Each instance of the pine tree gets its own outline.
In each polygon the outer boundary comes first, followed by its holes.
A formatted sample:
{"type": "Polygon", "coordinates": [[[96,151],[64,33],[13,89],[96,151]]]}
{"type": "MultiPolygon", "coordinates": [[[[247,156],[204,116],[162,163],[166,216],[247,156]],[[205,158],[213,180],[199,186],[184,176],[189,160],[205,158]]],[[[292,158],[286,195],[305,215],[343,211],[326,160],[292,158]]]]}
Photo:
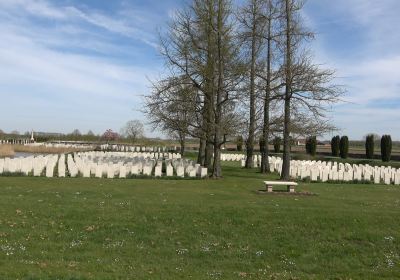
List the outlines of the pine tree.
{"type": "Polygon", "coordinates": [[[275,137],[273,143],[274,147],[274,151],[275,153],[279,153],[281,148],[281,138],[279,137],[275,137]]]}
{"type": "Polygon", "coordinates": [[[389,135],[383,135],[381,139],[381,153],[382,161],[385,162],[389,162],[391,158],[392,147],[392,143],[391,136],[389,135]]]}
{"type": "Polygon", "coordinates": [[[368,135],[367,134],[365,145],[366,151],[366,155],[367,159],[373,159],[374,155],[374,135],[372,134],[368,135]]]}
{"type": "Polygon", "coordinates": [[[339,157],[340,153],[340,136],[336,135],[338,136],[334,136],[331,141],[331,146],[332,156],[337,157],[339,157]]]}
{"type": "Polygon", "coordinates": [[[348,158],[349,141],[347,136],[342,136],[342,138],[340,140],[340,157],[344,159],[348,158]]]}

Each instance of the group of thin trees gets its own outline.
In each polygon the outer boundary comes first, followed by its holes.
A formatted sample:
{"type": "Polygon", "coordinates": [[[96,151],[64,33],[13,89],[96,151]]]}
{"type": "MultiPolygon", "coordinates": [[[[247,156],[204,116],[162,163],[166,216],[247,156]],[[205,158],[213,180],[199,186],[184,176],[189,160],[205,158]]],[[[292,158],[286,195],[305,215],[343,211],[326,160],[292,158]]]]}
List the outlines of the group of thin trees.
{"type": "Polygon", "coordinates": [[[340,87],[332,83],[335,71],[323,69],[313,61],[308,42],[314,38],[314,34],[304,26],[301,16],[304,0],[248,0],[241,6],[236,6],[229,0],[194,0],[175,14],[168,25],[168,30],[160,36],[161,53],[168,73],[153,83],[152,93],[146,97],[146,106],[145,111],[152,124],[180,140],[182,152],[187,137],[199,139],[198,163],[210,169],[212,178],[222,177],[220,157],[223,145],[230,139],[242,138],[245,145],[247,158],[246,167],[252,168],[255,143],[259,140],[262,158],[261,172],[268,172],[269,141],[272,136],[283,138],[283,162],[282,179],[289,180],[290,158],[290,148],[293,138],[297,135],[305,136],[320,135],[333,128],[326,119],[325,113],[331,104],[339,100],[342,91],[340,87]]]}

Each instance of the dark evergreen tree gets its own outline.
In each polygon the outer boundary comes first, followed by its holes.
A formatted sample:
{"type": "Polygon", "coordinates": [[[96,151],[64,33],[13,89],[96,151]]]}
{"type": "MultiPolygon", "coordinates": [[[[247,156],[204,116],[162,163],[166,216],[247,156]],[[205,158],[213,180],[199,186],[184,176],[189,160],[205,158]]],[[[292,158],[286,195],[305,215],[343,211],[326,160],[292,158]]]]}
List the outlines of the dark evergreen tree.
{"type": "Polygon", "coordinates": [[[381,139],[381,153],[382,161],[387,162],[389,162],[391,158],[392,147],[392,143],[391,136],[389,135],[383,135],[381,139]]]}
{"type": "Polygon", "coordinates": [[[281,143],[282,141],[280,137],[275,137],[273,141],[274,148],[274,152],[277,153],[279,153],[281,148],[281,143]]]}
{"type": "Polygon", "coordinates": [[[365,149],[366,147],[366,155],[367,159],[373,159],[374,155],[374,135],[372,134],[366,136],[365,149]]]}
{"type": "Polygon", "coordinates": [[[340,140],[340,157],[344,159],[348,158],[349,142],[349,141],[347,136],[342,136],[340,140]]]}
{"type": "Polygon", "coordinates": [[[337,157],[339,157],[340,153],[340,136],[336,135],[338,136],[334,136],[331,141],[331,146],[332,156],[337,157]]]}
{"type": "Polygon", "coordinates": [[[307,154],[314,156],[316,155],[317,141],[316,136],[311,136],[306,139],[306,150],[307,154]]]}

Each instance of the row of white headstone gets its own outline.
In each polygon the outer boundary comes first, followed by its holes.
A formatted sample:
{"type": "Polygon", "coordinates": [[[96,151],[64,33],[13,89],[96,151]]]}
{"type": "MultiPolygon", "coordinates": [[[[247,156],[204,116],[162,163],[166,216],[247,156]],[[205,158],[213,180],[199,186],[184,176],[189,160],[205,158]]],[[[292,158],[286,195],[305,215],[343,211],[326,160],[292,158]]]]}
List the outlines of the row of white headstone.
{"type": "Polygon", "coordinates": [[[23,158],[10,158],[0,159],[0,174],[7,173],[22,173],[26,175],[54,177],[52,176],[65,177],[67,176],[76,177],[80,175],[84,177],[113,178],[125,178],[129,176],[142,175],[160,177],[165,176],[169,177],[173,176],[182,177],[207,177],[207,168],[204,168],[190,160],[181,159],[180,154],[172,153],[145,153],[135,152],[131,153],[115,152],[87,152],[83,153],[79,153],[64,155],[31,156],[23,158]]]}
{"type": "Polygon", "coordinates": [[[152,146],[136,146],[116,144],[102,144],[101,146],[100,144],[100,149],[104,151],[111,151],[130,152],[167,152],[168,148],[164,146],[161,147],[157,146],[156,147],[152,146]]]}
{"type": "MultiPolygon", "coordinates": [[[[102,151],[109,151],[132,152],[167,152],[168,148],[165,146],[160,147],[158,146],[155,147],[151,146],[135,146],[119,144],[102,144],[99,146],[102,151]]],[[[87,150],[90,149],[94,150],[98,145],[87,143],[88,144],[82,143],[72,143],[74,142],[66,143],[61,143],[53,142],[51,143],[29,143],[25,144],[26,146],[39,147],[63,148],[70,148],[83,149],[87,150]]]]}
{"type": "Polygon", "coordinates": [[[31,140],[29,139],[12,139],[8,140],[0,139],[0,145],[3,144],[21,144],[23,145],[31,143],[31,140]]]}
{"type": "Polygon", "coordinates": [[[48,155],[44,156],[40,155],[36,157],[32,156],[20,158],[8,158],[0,159],[0,174],[9,173],[21,173],[27,175],[31,174],[34,176],[43,176],[52,177],[54,173],[54,169],[57,164],[58,160],[58,155],[48,155]]]}
{"type": "Polygon", "coordinates": [[[129,176],[133,176],[142,175],[160,177],[164,176],[169,177],[173,176],[182,177],[199,177],[203,178],[207,176],[207,168],[204,168],[192,161],[180,158],[180,154],[170,153],[141,153],[135,152],[131,153],[115,152],[88,152],[84,153],[74,153],[74,160],[70,155],[68,161],[68,169],[76,170],[84,177],[93,177],[103,178],[101,177],[113,178],[117,177],[121,178],[125,178],[129,176]]]}
{"type": "MultiPolygon", "coordinates": [[[[320,181],[324,182],[329,181],[346,181],[344,182],[361,181],[372,182],[376,184],[380,184],[383,183],[389,185],[391,184],[400,185],[400,169],[384,166],[374,166],[359,164],[353,164],[332,162],[312,161],[300,161],[292,160],[290,166],[290,177],[302,179],[308,178],[312,181],[320,181]]],[[[282,160],[280,159],[275,162],[275,167],[278,172],[281,172],[282,166],[282,160]]]]}
{"type": "Polygon", "coordinates": [[[92,144],[72,143],[27,143],[29,144],[25,144],[25,146],[37,147],[56,148],[68,148],[85,149],[95,149],[96,147],[96,145],[92,144]]]}
{"type": "MultiPolygon", "coordinates": [[[[387,166],[374,166],[359,164],[354,164],[320,161],[311,161],[291,160],[290,167],[290,176],[294,179],[309,179],[312,181],[320,181],[324,182],[331,181],[343,181],[347,182],[358,181],[364,181],[379,184],[383,183],[389,185],[391,184],[400,185],[400,169],[387,166]]],[[[281,175],[283,162],[281,158],[277,157],[269,157],[270,172],[277,172],[281,175]]],[[[243,168],[245,165],[246,157],[242,154],[223,154],[221,159],[227,161],[240,161],[243,168]]],[[[253,155],[253,161],[254,167],[259,167],[261,164],[261,155],[253,155]]]]}
{"type": "Polygon", "coordinates": [[[243,154],[235,154],[231,153],[233,154],[221,154],[221,160],[224,161],[241,161],[246,159],[246,156],[243,154]]]}

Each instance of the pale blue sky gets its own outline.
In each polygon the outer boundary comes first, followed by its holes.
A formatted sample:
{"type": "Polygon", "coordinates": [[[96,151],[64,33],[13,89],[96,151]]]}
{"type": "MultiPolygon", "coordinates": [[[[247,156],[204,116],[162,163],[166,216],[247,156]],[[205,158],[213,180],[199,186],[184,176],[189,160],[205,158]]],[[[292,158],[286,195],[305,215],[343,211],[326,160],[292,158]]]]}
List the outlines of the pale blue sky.
{"type": "MultiPolygon", "coordinates": [[[[154,79],[162,73],[163,63],[157,52],[158,31],[168,20],[170,15],[184,4],[185,0],[102,0],[0,0],[0,98],[0,129],[5,131],[18,130],[22,132],[32,129],[37,131],[70,132],[77,127],[83,133],[90,129],[99,134],[109,128],[117,131],[130,119],[145,119],[139,111],[142,107],[142,96],[149,92],[149,79],[154,79]]],[[[346,134],[355,139],[361,139],[367,132],[388,133],[400,141],[400,47],[399,16],[400,0],[308,0],[304,12],[304,16],[308,25],[318,33],[313,45],[317,61],[337,70],[338,83],[347,85],[346,103],[339,104],[332,108],[332,121],[346,134]]],[[[149,135],[158,135],[149,130],[149,135]]]]}

